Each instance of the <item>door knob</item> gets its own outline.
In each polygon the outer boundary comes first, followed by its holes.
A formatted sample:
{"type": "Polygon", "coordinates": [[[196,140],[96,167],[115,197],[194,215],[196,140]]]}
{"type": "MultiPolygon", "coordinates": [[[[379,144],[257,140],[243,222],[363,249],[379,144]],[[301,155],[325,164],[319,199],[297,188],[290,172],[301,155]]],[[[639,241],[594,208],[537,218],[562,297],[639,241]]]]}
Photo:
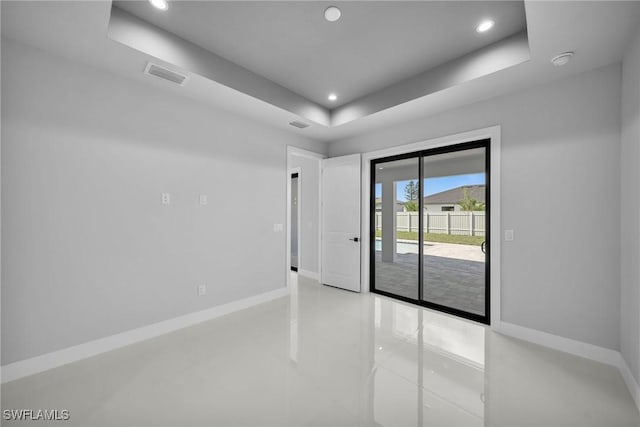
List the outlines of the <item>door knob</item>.
{"type": "Polygon", "coordinates": [[[359,242],[359,238],[357,237],[353,237],[355,238],[351,238],[349,239],[350,241],[359,242]]]}

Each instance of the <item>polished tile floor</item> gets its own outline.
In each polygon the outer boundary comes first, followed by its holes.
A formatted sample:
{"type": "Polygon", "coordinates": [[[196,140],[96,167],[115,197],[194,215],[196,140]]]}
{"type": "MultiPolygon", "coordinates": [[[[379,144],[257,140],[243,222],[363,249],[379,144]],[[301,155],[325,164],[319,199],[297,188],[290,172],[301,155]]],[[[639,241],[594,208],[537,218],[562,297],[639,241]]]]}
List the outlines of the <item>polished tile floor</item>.
{"type": "MultiPolygon", "coordinates": [[[[2,409],[69,409],[70,420],[56,425],[93,426],[510,426],[578,426],[585,427],[640,426],[640,417],[617,369],[496,334],[480,325],[371,294],[357,294],[328,287],[294,275],[290,296],[118,350],[2,385],[2,409]]],[[[30,425],[24,422],[5,422],[1,425],[30,425]]],[[[32,425],[48,425],[40,421],[32,425]]]]}

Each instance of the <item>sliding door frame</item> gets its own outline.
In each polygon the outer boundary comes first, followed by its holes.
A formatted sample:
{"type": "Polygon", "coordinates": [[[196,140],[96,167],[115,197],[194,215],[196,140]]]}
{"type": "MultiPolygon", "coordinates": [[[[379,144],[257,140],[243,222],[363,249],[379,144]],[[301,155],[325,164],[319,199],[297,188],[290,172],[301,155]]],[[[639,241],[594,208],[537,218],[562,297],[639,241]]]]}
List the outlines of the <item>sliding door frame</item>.
{"type": "Polygon", "coordinates": [[[491,271],[492,267],[491,258],[491,209],[491,160],[492,138],[483,138],[474,140],[435,147],[383,157],[374,158],[370,160],[370,179],[369,183],[370,191],[369,218],[369,283],[371,292],[393,298],[489,325],[491,321],[491,271]],[[485,305],[484,316],[451,307],[424,300],[424,257],[423,209],[424,205],[424,159],[431,156],[475,149],[484,147],[486,186],[485,195],[486,199],[485,242],[485,305]],[[376,165],[383,163],[414,158],[419,159],[419,199],[418,264],[418,296],[417,300],[381,290],[375,288],[375,244],[376,240],[375,207],[376,165]]]}

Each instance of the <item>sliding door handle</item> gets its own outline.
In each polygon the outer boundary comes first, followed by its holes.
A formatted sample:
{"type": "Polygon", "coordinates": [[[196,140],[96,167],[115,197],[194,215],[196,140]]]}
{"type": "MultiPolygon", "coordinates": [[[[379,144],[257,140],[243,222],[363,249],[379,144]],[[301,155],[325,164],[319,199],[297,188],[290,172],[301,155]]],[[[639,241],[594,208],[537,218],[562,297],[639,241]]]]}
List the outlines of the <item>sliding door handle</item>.
{"type": "Polygon", "coordinates": [[[359,242],[359,238],[357,237],[353,237],[355,238],[351,238],[349,239],[350,241],[359,242]]]}

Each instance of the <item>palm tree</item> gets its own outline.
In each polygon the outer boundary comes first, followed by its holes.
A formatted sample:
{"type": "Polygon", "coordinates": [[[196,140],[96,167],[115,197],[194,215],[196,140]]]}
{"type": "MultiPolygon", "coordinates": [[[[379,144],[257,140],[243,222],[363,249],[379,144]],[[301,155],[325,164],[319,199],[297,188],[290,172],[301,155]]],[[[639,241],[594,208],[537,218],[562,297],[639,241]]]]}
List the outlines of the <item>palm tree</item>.
{"type": "Polygon", "coordinates": [[[467,188],[463,188],[463,199],[458,202],[461,207],[461,211],[485,211],[485,203],[481,202],[476,199],[469,196],[467,188]]]}

